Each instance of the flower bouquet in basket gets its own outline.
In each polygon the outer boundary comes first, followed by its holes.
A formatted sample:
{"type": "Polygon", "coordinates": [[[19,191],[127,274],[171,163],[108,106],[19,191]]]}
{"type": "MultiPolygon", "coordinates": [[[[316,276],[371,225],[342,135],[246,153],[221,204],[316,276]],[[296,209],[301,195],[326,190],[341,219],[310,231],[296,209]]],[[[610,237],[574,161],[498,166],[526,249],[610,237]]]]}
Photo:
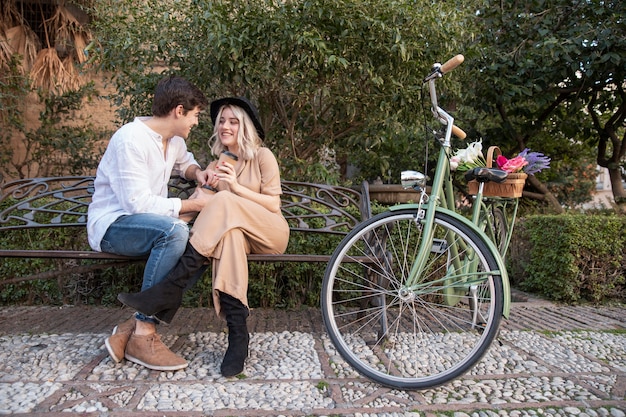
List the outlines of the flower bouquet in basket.
{"type": "MultiPolygon", "coordinates": [[[[478,167],[498,168],[508,173],[507,179],[503,183],[487,182],[483,190],[483,196],[514,197],[521,197],[523,188],[527,177],[549,167],[550,159],[543,154],[525,149],[516,156],[510,159],[504,157],[497,146],[489,147],[486,160],[482,155],[482,140],[469,144],[467,148],[458,150],[450,159],[450,167],[452,171],[463,172],[478,167]]],[[[478,194],[478,183],[475,179],[468,182],[469,194],[478,194]]]]}

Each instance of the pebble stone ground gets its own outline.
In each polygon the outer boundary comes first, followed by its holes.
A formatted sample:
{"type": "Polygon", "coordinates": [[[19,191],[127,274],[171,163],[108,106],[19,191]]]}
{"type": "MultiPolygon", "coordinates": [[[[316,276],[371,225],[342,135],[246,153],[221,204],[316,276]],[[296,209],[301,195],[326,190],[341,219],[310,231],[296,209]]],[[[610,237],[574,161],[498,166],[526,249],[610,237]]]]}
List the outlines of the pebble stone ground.
{"type": "Polygon", "coordinates": [[[130,317],[131,311],[120,308],[81,307],[0,307],[0,415],[31,416],[107,416],[130,417],[183,416],[268,416],[419,417],[437,416],[466,417],[520,417],[529,416],[626,417],[626,306],[602,307],[570,307],[522,297],[522,302],[513,303],[510,319],[504,322],[498,342],[471,372],[445,386],[419,391],[402,391],[380,386],[357,374],[339,357],[326,335],[319,310],[309,309],[294,311],[254,309],[250,318],[251,352],[241,379],[220,377],[219,366],[226,344],[224,322],[216,320],[212,309],[182,309],[172,325],[159,328],[165,342],[191,362],[187,369],[176,372],[150,371],[126,361],[116,365],[109,359],[103,341],[114,325],[130,317]]]}

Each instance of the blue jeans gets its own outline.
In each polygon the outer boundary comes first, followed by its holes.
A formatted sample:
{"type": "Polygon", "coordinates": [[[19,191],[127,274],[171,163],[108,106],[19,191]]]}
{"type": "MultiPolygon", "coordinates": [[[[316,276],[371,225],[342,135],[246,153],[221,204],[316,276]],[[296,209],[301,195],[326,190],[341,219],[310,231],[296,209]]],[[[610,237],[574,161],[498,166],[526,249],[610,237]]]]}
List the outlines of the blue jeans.
{"type": "MultiPolygon", "coordinates": [[[[184,221],[167,216],[145,213],[121,216],[109,226],[101,242],[101,251],[129,256],[142,256],[149,255],[144,271],[142,287],[142,292],[162,280],[176,264],[185,250],[189,237],[189,227],[184,221]]],[[[140,320],[153,322],[157,321],[138,313],[136,317],[140,320]]]]}

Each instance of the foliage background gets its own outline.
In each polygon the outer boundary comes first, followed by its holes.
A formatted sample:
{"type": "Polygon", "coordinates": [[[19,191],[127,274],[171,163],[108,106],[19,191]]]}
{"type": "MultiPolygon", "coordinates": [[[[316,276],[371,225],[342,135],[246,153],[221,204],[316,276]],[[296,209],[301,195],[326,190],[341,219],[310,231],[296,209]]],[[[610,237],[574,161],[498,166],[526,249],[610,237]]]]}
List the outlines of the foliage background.
{"type": "MultiPolygon", "coordinates": [[[[267,145],[277,153],[286,179],[306,178],[312,181],[333,182],[346,179],[348,167],[356,162],[368,161],[366,176],[399,175],[400,168],[393,159],[399,155],[413,155],[421,150],[421,142],[407,153],[407,143],[422,127],[420,94],[422,78],[433,63],[457,53],[466,34],[462,22],[468,18],[468,9],[436,2],[426,8],[416,2],[368,0],[359,2],[326,0],[314,0],[305,2],[184,0],[167,2],[163,14],[152,7],[139,6],[136,1],[99,1],[94,15],[115,17],[97,21],[94,28],[99,35],[101,69],[112,73],[119,104],[127,104],[120,114],[124,121],[136,114],[149,112],[150,93],[163,73],[151,71],[157,66],[184,76],[201,86],[211,98],[226,95],[247,95],[259,104],[263,123],[268,133],[267,145]],[[392,146],[400,152],[392,154],[386,152],[392,146]]],[[[197,154],[207,153],[203,142],[210,136],[211,123],[204,123],[195,136],[197,154]]]]}
{"type": "MultiPolygon", "coordinates": [[[[279,156],[283,178],[350,185],[363,179],[395,182],[402,169],[421,169],[433,154],[431,139],[440,126],[432,125],[421,79],[433,64],[461,52],[467,57],[462,68],[440,82],[440,104],[457,117],[471,140],[483,138],[485,147],[498,144],[507,156],[529,147],[552,157],[552,168],[528,181],[523,202],[524,212],[562,212],[590,199],[596,163],[610,170],[617,211],[626,196],[622,185],[626,147],[626,3],[620,0],[537,0],[505,2],[490,0],[432,2],[393,0],[228,1],[190,0],[98,0],[82,2],[93,19],[88,23],[89,35],[74,24],[58,25],[91,42],[82,48],[80,42],[65,51],[78,62],[71,68],[91,73],[95,68],[114,92],[109,98],[119,109],[119,124],[149,112],[153,87],[165,73],[178,73],[200,85],[210,98],[226,95],[246,95],[258,103],[268,135],[267,144],[279,156]]],[[[43,82],[28,75],[18,53],[5,60],[7,26],[20,22],[0,5],[0,119],[3,129],[0,133],[0,175],[28,176],[67,173],[93,173],[108,134],[77,115],[82,103],[102,97],[90,84],[69,90],[52,88],[64,84],[49,74],[43,82]],[[36,126],[23,123],[24,96],[37,92],[42,110],[36,126]],[[11,135],[17,131],[27,152],[24,160],[14,160],[11,135]]],[[[206,143],[212,129],[207,117],[193,134],[190,147],[204,164],[209,160],[206,143]]],[[[300,290],[276,279],[278,269],[260,271],[266,286],[315,294],[314,281],[307,281],[300,290]]],[[[57,50],[56,40],[68,46],[60,35],[44,51],[48,58],[57,50]]],[[[616,240],[624,232],[595,225],[616,240]]],[[[281,303],[278,296],[258,303],[281,303]]]]}
{"type": "MultiPolygon", "coordinates": [[[[553,157],[553,169],[528,179],[525,195],[558,212],[590,199],[593,181],[580,181],[590,162],[608,168],[617,205],[626,197],[623,186],[626,145],[625,119],[626,13],[624,1],[556,0],[532,0],[520,3],[483,0],[438,2],[398,0],[335,1],[325,0],[298,1],[120,0],[77,0],[61,2],[45,25],[50,38],[39,40],[39,58],[26,47],[7,53],[6,44],[12,46],[11,25],[33,37],[13,0],[0,7],[0,99],[0,119],[10,127],[0,134],[0,144],[8,151],[0,157],[0,172],[9,178],[48,175],[64,168],[92,173],[107,133],[95,130],[88,120],[73,122],[77,115],[65,94],[83,76],[99,70],[112,94],[108,97],[120,111],[118,124],[149,112],[152,90],[163,74],[175,72],[196,82],[212,98],[224,95],[246,95],[258,103],[268,135],[267,143],[278,155],[285,178],[327,182],[359,183],[361,179],[396,182],[401,169],[425,169],[432,132],[441,126],[431,124],[422,78],[433,64],[461,52],[467,57],[464,66],[442,82],[440,104],[455,115],[472,140],[483,139],[486,146],[497,144],[509,156],[528,147],[553,157]],[[67,116],[52,118],[42,111],[39,124],[49,123],[44,132],[19,120],[23,96],[32,90],[40,91],[42,107],[49,98],[60,103],[55,114],[65,111],[67,116]],[[11,162],[16,131],[21,138],[28,157],[11,162]],[[38,72],[34,61],[47,62],[51,71],[38,72]],[[71,125],[75,133],[64,135],[62,129],[71,125]],[[55,77],[52,63],[63,70],[55,77]],[[66,68],[71,58],[73,72],[66,68]]],[[[211,159],[205,143],[213,128],[207,119],[192,136],[191,147],[204,163],[211,159]]],[[[82,88],[74,93],[87,103],[100,93],[82,88]]]]}

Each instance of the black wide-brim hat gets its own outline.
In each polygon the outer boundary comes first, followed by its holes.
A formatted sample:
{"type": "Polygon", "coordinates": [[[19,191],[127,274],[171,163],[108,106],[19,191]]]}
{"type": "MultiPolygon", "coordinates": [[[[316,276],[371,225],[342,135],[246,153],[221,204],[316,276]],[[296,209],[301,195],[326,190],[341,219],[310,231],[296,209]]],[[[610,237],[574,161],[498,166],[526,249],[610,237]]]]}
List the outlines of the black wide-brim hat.
{"type": "Polygon", "coordinates": [[[264,130],[260,122],[258,110],[246,97],[225,97],[211,102],[210,109],[211,119],[214,125],[215,125],[217,117],[222,106],[230,104],[242,108],[248,115],[251,118],[260,138],[264,140],[265,136],[264,130]]]}

